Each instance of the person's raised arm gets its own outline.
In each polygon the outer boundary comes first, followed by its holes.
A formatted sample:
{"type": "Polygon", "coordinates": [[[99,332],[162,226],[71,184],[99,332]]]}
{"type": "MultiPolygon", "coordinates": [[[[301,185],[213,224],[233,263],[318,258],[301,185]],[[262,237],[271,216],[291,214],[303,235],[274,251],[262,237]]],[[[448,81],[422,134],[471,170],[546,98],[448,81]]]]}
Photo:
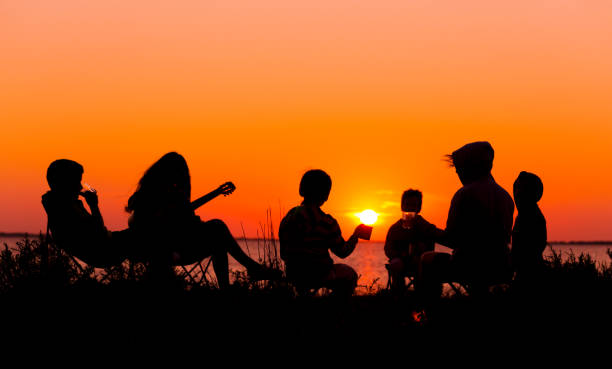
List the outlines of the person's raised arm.
{"type": "Polygon", "coordinates": [[[447,233],[445,230],[438,228],[433,224],[424,219],[421,215],[417,215],[415,219],[414,226],[418,231],[423,236],[428,239],[434,240],[434,242],[441,244],[448,247],[447,233]]]}
{"type": "Polygon", "coordinates": [[[352,235],[345,241],[340,234],[337,239],[335,244],[330,249],[335,255],[341,258],[345,258],[351,254],[354,250],[358,242],[359,235],[364,233],[364,229],[365,225],[359,224],[355,229],[352,235]]]}
{"type": "Polygon", "coordinates": [[[99,207],[99,203],[98,196],[96,191],[84,191],[79,194],[85,199],[85,200],[89,207],[91,212],[91,214],[93,217],[102,221],[102,216],[99,207]]]}
{"type": "Polygon", "coordinates": [[[235,185],[231,182],[226,182],[220,186],[216,189],[205,195],[191,202],[191,206],[193,210],[194,210],[222,194],[226,196],[232,193],[236,189],[235,185]]]}
{"type": "Polygon", "coordinates": [[[100,232],[99,235],[103,236],[108,235],[108,231],[104,223],[104,221],[99,208],[98,193],[94,190],[90,190],[81,192],[80,194],[85,200],[89,208],[91,213],[91,217],[85,213],[87,213],[80,202],[79,203],[84,212],[76,211],[76,216],[81,217],[80,222],[86,222],[81,224],[88,224],[93,227],[89,229],[93,232],[100,232]]]}

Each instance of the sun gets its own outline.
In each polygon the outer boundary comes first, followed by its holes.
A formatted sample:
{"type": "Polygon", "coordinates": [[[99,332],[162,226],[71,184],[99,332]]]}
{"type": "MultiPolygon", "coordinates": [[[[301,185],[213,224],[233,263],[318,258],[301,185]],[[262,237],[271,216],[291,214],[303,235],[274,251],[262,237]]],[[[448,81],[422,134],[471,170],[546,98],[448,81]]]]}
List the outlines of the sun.
{"type": "Polygon", "coordinates": [[[374,211],[370,209],[368,209],[358,213],[354,214],[360,219],[361,223],[365,224],[366,225],[372,225],[377,221],[379,214],[378,214],[374,211]]]}

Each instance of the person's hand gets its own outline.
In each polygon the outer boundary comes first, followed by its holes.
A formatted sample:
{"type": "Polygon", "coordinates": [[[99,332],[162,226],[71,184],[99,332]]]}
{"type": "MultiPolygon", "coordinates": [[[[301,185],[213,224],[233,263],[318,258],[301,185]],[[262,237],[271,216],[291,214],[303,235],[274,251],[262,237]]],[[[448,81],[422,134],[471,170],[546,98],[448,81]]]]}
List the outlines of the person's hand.
{"type": "Polygon", "coordinates": [[[356,227],[352,236],[353,237],[364,239],[367,239],[366,235],[369,231],[369,226],[362,224],[361,224],[356,227]]]}
{"type": "Polygon", "coordinates": [[[98,196],[96,191],[84,191],[79,194],[85,199],[85,200],[90,208],[97,208],[98,206],[98,196]]]}

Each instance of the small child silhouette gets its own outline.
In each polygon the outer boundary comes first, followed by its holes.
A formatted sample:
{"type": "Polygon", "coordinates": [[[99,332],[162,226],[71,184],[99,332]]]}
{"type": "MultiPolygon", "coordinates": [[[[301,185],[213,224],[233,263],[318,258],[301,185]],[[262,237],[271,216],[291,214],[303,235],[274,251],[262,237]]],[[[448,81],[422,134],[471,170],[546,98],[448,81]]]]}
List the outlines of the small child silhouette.
{"type": "Polygon", "coordinates": [[[541,180],[537,175],[528,172],[522,171],[514,183],[514,199],[518,210],[518,214],[515,221],[512,233],[512,251],[511,249],[512,262],[515,273],[515,281],[521,284],[532,281],[538,277],[541,271],[543,264],[543,259],[542,255],[547,243],[547,237],[546,220],[537,203],[541,198],[543,194],[543,185],[541,180]]]}

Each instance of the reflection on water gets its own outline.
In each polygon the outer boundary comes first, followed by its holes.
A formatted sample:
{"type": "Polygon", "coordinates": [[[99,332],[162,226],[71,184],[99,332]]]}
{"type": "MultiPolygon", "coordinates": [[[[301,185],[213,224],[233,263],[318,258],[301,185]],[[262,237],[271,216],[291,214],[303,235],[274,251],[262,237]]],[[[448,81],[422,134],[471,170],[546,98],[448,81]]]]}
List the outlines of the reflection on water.
{"type": "MultiPolygon", "coordinates": [[[[360,241],[355,250],[349,257],[342,259],[332,256],[335,262],[347,264],[354,268],[360,276],[358,283],[362,292],[369,286],[386,286],[388,279],[388,275],[385,266],[388,260],[384,253],[384,242],[374,242],[360,241]]],[[[576,255],[583,253],[590,254],[595,261],[601,263],[610,263],[610,258],[607,253],[607,249],[612,247],[612,246],[600,245],[552,245],[552,248],[557,252],[561,251],[565,260],[572,251],[576,255]]],[[[435,251],[450,253],[452,250],[441,245],[436,245],[435,251]]],[[[241,266],[232,260],[229,267],[238,268],[241,266]]],[[[550,247],[545,250],[544,256],[550,256],[552,252],[550,247]]],[[[248,244],[252,250],[253,243],[248,244]]]]}
{"type": "MultiPolygon", "coordinates": [[[[387,283],[387,271],[384,266],[388,261],[384,253],[384,243],[372,241],[360,241],[355,250],[350,256],[345,259],[341,259],[333,256],[334,262],[347,264],[354,268],[360,276],[359,281],[359,291],[364,292],[368,286],[385,286],[387,283]]],[[[576,256],[582,253],[590,254],[596,262],[610,264],[610,258],[607,253],[607,249],[612,249],[612,245],[552,245],[552,249],[561,253],[565,260],[572,251],[576,256]]],[[[24,239],[21,237],[1,237],[0,244],[3,248],[5,243],[11,248],[15,246],[17,242],[24,239]]],[[[262,253],[257,250],[257,241],[248,241],[248,249],[250,256],[257,260],[262,253]]],[[[230,257],[230,268],[234,270],[243,270],[242,266],[230,257]]],[[[449,252],[452,250],[440,245],[436,245],[436,251],[441,252],[449,252]]],[[[246,252],[247,250],[246,243],[242,240],[238,241],[246,252]]],[[[550,256],[552,252],[549,246],[543,255],[550,256]]]]}

